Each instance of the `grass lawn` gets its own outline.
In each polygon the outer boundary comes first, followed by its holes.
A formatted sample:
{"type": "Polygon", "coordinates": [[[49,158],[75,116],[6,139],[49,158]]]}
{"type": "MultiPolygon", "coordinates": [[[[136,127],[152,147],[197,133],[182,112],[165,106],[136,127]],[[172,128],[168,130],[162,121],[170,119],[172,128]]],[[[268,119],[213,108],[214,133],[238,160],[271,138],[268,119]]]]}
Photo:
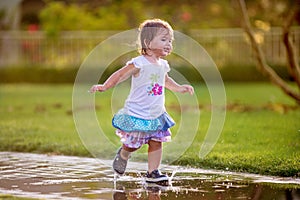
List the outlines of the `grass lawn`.
{"type": "MultiPolygon", "coordinates": [[[[285,96],[279,89],[268,83],[226,83],[227,111],[225,123],[221,136],[211,152],[203,160],[198,157],[199,149],[205,136],[211,116],[210,105],[210,97],[205,85],[194,86],[201,110],[201,120],[197,134],[191,145],[183,155],[174,163],[189,166],[266,174],[284,176],[300,176],[300,110],[291,99],[285,96]]],[[[70,155],[91,156],[82,143],[75,127],[72,112],[72,95],[73,85],[41,85],[19,84],[1,84],[0,89],[0,151],[15,151],[70,155]]],[[[96,95],[96,109],[99,122],[102,126],[104,131],[114,135],[114,130],[111,125],[112,108],[110,104],[113,90],[96,95]]],[[[166,100],[166,106],[168,111],[179,124],[181,114],[177,100],[173,94],[167,91],[166,100]]],[[[128,91],[120,89],[125,94],[117,94],[113,101],[116,101],[116,107],[121,107],[128,91]]],[[[171,130],[176,134],[178,125],[171,130]]],[[[118,145],[119,141],[115,138],[114,142],[118,145]]]]}

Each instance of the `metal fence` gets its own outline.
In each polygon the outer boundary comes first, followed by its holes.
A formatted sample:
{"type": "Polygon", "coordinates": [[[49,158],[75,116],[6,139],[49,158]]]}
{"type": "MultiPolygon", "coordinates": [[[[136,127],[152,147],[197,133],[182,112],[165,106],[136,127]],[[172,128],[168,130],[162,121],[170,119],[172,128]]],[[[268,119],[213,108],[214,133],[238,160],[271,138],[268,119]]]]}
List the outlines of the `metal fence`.
{"type": "MultiPolygon", "coordinates": [[[[95,47],[103,41],[118,32],[114,31],[74,31],[62,32],[59,37],[54,38],[48,37],[41,31],[34,32],[20,31],[2,31],[0,34],[0,66],[26,66],[34,65],[50,67],[78,67],[95,47]]],[[[202,45],[218,66],[235,65],[248,65],[254,63],[251,47],[246,35],[242,29],[213,29],[211,30],[190,30],[187,34],[202,45]]],[[[282,33],[281,28],[272,28],[268,31],[256,31],[256,35],[257,41],[261,44],[267,60],[270,64],[281,65],[286,63],[286,57],[285,49],[282,42],[282,33]]],[[[293,27],[291,31],[291,39],[296,48],[296,52],[299,58],[300,36],[300,27],[293,27]]]]}

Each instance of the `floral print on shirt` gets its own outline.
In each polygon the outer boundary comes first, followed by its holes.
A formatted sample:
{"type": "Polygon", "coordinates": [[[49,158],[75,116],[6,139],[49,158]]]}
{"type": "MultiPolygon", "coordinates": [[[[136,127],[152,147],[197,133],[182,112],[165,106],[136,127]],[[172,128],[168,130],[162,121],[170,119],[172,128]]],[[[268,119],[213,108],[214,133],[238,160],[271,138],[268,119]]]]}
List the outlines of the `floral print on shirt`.
{"type": "Polygon", "coordinates": [[[152,82],[151,86],[148,87],[147,90],[148,95],[154,96],[158,95],[162,95],[163,90],[163,86],[159,85],[159,83],[157,83],[158,79],[159,79],[159,75],[157,74],[151,74],[150,76],[150,80],[152,80],[152,82]]]}

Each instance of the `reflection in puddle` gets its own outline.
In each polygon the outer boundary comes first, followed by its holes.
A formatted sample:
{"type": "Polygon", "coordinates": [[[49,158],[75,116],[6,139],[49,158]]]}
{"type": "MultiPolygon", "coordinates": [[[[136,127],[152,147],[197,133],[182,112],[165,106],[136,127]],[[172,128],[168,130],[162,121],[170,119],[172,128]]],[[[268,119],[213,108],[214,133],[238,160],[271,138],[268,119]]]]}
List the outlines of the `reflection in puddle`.
{"type": "Polygon", "coordinates": [[[75,157],[59,156],[52,156],[22,153],[0,152],[0,194],[7,194],[18,196],[48,199],[130,199],[148,200],[171,199],[204,199],[208,200],[217,199],[294,199],[300,199],[300,179],[271,177],[248,174],[243,174],[209,170],[186,168],[180,168],[173,166],[167,166],[163,169],[172,179],[170,186],[161,186],[154,184],[146,184],[143,178],[147,163],[132,163],[128,165],[129,169],[125,176],[120,177],[115,181],[114,173],[109,166],[111,161],[106,161],[106,165],[96,159],[75,157]]]}
{"type": "Polygon", "coordinates": [[[114,199],[166,199],[189,199],[187,198],[196,199],[240,199],[293,199],[289,197],[292,196],[296,199],[299,199],[300,195],[300,191],[296,189],[286,189],[268,185],[256,184],[249,180],[244,180],[239,176],[233,177],[235,176],[205,174],[177,173],[173,180],[171,185],[166,187],[153,184],[149,185],[144,183],[140,187],[134,188],[134,186],[138,186],[140,183],[133,183],[129,181],[118,181],[118,186],[113,195],[114,199]]]}

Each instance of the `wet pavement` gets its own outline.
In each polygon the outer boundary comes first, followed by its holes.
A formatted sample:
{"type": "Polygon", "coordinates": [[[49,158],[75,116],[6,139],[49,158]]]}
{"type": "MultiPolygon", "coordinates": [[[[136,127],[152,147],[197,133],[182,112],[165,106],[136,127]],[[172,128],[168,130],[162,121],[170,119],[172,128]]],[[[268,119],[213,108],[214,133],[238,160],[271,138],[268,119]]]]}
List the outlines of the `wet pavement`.
{"type": "Polygon", "coordinates": [[[6,195],[20,197],[27,197],[41,199],[135,199],[143,200],[146,199],[209,199],[295,199],[300,199],[300,179],[273,177],[223,171],[208,170],[189,168],[184,168],[176,166],[163,166],[162,171],[168,174],[172,179],[170,185],[166,186],[152,185],[146,184],[143,177],[147,167],[147,163],[136,163],[130,162],[125,176],[120,177],[115,181],[114,174],[110,166],[112,161],[105,161],[93,158],[86,158],[78,157],[34,154],[9,152],[0,152],[0,199],[6,195]]]}

